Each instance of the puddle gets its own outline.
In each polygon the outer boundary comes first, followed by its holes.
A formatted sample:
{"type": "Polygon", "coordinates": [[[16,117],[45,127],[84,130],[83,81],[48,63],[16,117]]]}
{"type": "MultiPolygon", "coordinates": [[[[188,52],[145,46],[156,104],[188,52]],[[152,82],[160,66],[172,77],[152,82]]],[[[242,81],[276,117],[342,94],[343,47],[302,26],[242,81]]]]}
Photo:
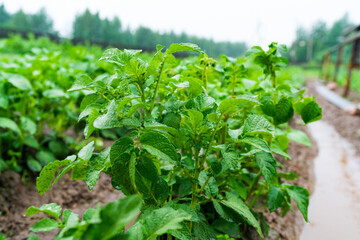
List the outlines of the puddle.
{"type": "Polygon", "coordinates": [[[310,199],[309,212],[309,218],[310,224],[305,224],[300,240],[319,240],[323,239],[330,240],[360,240],[360,158],[356,156],[354,147],[337,133],[333,127],[322,121],[314,123],[309,124],[308,128],[319,146],[319,155],[315,158],[314,168],[316,180],[315,185],[315,189],[310,199]]]}

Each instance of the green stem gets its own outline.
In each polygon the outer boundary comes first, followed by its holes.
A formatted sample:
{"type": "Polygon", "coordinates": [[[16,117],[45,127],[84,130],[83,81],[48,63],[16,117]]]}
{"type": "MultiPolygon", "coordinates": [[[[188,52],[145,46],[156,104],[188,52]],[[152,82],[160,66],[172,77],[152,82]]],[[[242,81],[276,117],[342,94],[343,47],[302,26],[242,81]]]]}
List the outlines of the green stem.
{"type": "Polygon", "coordinates": [[[207,148],[204,156],[202,161],[200,165],[200,167],[203,167],[204,162],[205,162],[208,155],[210,149],[212,145],[214,138],[215,135],[219,124],[221,120],[222,116],[220,116],[218,121],[217,122],[213,133],[211,137],[211,139],[207,148]]]}
{"type": "Polygon", "coordinates": [[[100,96],[104,98],[105,99],[110,102],[111,100],[106,97],[103,93],[99,92],[98,92],[100,96]]]}
{"type": "Polygon", "coordinates": [[[208,176],[206,180],[201,188],[199,192],[202,193],[200,192],[204,191],[205,188],[209,181],[211,176],[208,176]]]}
{"type": "Polygon", "coordinates": [[[199,150],[196,149],[195,152],[195,170],[192,183],[192,198],[190,207],[195,210],[197,202],[197,198],[196,195],[198,187],[198,185],[197,181],[199,177],[200,172],[199,157],[199,150]]]}
{"type": "Polygon", "coordinates": [[[205,65],[203,69],[202,76],[202,80],[204,84],[206,91],[207,89],[207,80],[206,71],[207,65],[205,62],[205,65]]]}
{"type": "Polygon", "coordinates": [[[232,88],[232,97],[235,98],[235,85],[236,75],[233,75],[232,88]]]}
{"type": "Polygon", "coordinates": [[[160,65],[160,67],[157,80],[156,83],[154,94],[152,99],[151,104],[149,111],[150,115],[153,109],[157,93],[158,89],[158,87],[160,80],[163,69],[165,63],[166,57],[166,55],[165,55],[160,65]]]}
{"type": "Polygon", "coordinates": [[[249,206],[250,209],[254,206],[256,202],[260,195],[260,191],[258,191],[255,196],[252,200],[249,206]]]}
{"type": "Polygon", "coordinates": [[[261,171],[260,169],[255,179],[249,187],[247,194],[247,198],[249,197],[254,187],[255,186],[256,186],[261,176],[261,171]]]}

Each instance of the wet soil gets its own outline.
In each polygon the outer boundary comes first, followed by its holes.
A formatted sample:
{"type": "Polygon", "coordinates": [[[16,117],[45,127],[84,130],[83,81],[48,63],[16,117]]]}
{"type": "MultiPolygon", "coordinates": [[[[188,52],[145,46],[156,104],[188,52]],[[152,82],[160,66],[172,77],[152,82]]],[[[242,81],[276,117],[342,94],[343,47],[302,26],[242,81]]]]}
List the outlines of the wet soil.
{"type": "MultiPolygon", "coordinates": [[[[34,181],[27,186],[22,183],[20,175],[16,173],[8,171],[4,172],[0,175],[0,209],[2,213],[0,216],[0,231],[13,240],[20,240],[27,239],[29,233],[29,229],[35,222],[39,220],[39,216],[24,217],[27,208],[33,205],[39,207],[43,204],[53,202],[58,204],[64,209],[70,209],[81,216],[86,209],[90,207],[96,207],[96,202],[105,203],[114,201],[120,197],[122,193],[113,189],[110,181],[110,177],[106,175],[101,175],[99,181],[92,191],[89,191],[84,181],[72,181],[69,174],[64,176],[53,186],[51,190],[40,196],[36,189],[34,181]]],[[[56,235],[55,231],[47,233],[36,233],[43,240],[52,239],[56,235]]],[[[45,215],[39,215],[42,217],[45,215]]]]}
{"type": "Polygon", "coordinates": [[[319,154],[315,160],[314,170],[316,178],[315,185],[315,190],[310,199],[309,210],[308,208],[310,224],[306,224],[300,238],[302,240],[315,240],[322,239],[335,240],[340,239],[355,240],[360,239],[360,219],[359,215],[360,205],[360,159],[356,154],[354,147],[337,133],[334,127],[323,121],[320,121],[308,126],[319,147],[319,154]]]}
{"type": "MultiPolygon", "coordinates": [[[[308,93],[316,97],[317,101],[323,110],[323,120],[333,126],[339,134],[341,136],[348,140],[352,144],[353,144],[359,156],[360,154],[360,116],[354,116],[347,113],[329,102],[319,94],[315,91],[315,85],[313,81],[309,80],[307,85],[308,93]]],[[[360,103],[360,98],[356,98],[355,94],[353,91],[351,94],[355,103],[359,100],[360,103]]],[[[342,91],[340,87],[336,90],[340,92],[342,91]]]]}

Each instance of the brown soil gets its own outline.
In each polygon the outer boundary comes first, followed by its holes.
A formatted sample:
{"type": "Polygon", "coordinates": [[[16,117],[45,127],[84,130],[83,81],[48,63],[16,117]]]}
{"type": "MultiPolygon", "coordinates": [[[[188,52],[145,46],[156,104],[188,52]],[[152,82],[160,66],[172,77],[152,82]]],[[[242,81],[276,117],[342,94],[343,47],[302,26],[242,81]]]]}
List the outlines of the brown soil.
{"type": "MultiPolygon", "coordinates": [[[[31,183],[29,186],[25,186],[21,180],[21,176],[13,172],[5,172],[0,175],[0,209],[2,213],[0,216],[0,231],[13,240],[20,240],[27,239],[29,233],[29,229],[35,222],[39,220],[39,216],[24,217],[27,208],[32,205],[39,207],[43,204],[53,202],[59,204],[63,209],[70,209],[81,216],[86,209],[90,207],[96,207],[97,202],[103,203],[114,201],[122,196],[121,192],[114,190],[111,185],[109,176],[105,175],[101,175],[99,181],[92,191],[89,191],[84,181],[72,181],[69,174],[64,176],[53,186],[51,190],[40,196],[35,187],[35,183],[31,183]]],[[[53,239],[57,232],[53,232],[37,234],[43,240],[53,239]]]]}
{"type": "MultiPolygon", "coordinates": [[[[345,138],[354,145],[356,149],[358,154],[360,154],[360,116],[354,116],[349,114],[330,103],[318,93],[315,89],[314,83],[312,81],[308,81],[308,93],[316,97],[318,104],[323,108],[323,120],[330,124],[334,126],[337,131],[341,136],[345,138]]],[[[349,96],[349,99],[353,99],[354,103],[359,103],[360,99],[358,94],[352,91],[349,96]]],[[[342,93],[342,88],[339,87],[334,91],[342,93]]]]}

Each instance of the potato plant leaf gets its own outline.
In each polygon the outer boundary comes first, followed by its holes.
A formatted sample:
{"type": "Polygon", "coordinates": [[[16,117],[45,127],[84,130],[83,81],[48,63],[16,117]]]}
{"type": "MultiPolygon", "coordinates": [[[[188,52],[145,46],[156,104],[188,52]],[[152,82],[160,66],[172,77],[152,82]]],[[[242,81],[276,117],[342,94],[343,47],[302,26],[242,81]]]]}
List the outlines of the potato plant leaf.
{"type": "Polygon", "coordinates": [[[55,203],[51,203],[49,204],[45,204],[43,205],[39,208],[32,206],[27,209],[25,216],[29,216],[35,214],[39,214],[37,213],[42,212],[57,219],[59,219],[61,215],[61,207],[55,203]]]}
{"type": "Polygon", "coordinates": [[[58,222],[52,219],[46,218],[44,218],[34,224],[30,229],[31,231],[38,232],[46,232],[54,230],[58,228],[58,222]]]}
{"type": "Polygon", "coordinates": [[[148,132],[141,135],[140,140],[141,146],[145,149],[151,154],[158,157],[159,159],[163,159],[171,162],[175,162],[177,158],[177,154],[175,149],[169,139],[162,135],[158,133],[152,132],[148,132]]]}
{"type": "Polygon", "coordinates": [[[275,110],[274,119],[275,125],[277,125],[288,122],[293,116],[294,114],[294,110],[292,104],[292,103],[289,99],[285,98],[282,98],[275,106],[275,110]]]}
{"type": "Polygon", "coordinates": [[[256,163],[257,163],[261,171],[261,172],[265,179],[268,185],[271,185],[273,181],[277,174],[277,170],[276,169],[277,165],[276,161],[270,153],[264,152],[259,152],[255,154],[256,163]]]}
{"type": "Polygon", "coordinates": [[[308,191],[308,190],[305,189],[298,186],[290,185],[292,186],[288,186],[285,188],[287,192],[296,202],[298,207],[304,218],[307,223],[308,221],[308,215],[309,195],[310,195],[308,191]]]}

